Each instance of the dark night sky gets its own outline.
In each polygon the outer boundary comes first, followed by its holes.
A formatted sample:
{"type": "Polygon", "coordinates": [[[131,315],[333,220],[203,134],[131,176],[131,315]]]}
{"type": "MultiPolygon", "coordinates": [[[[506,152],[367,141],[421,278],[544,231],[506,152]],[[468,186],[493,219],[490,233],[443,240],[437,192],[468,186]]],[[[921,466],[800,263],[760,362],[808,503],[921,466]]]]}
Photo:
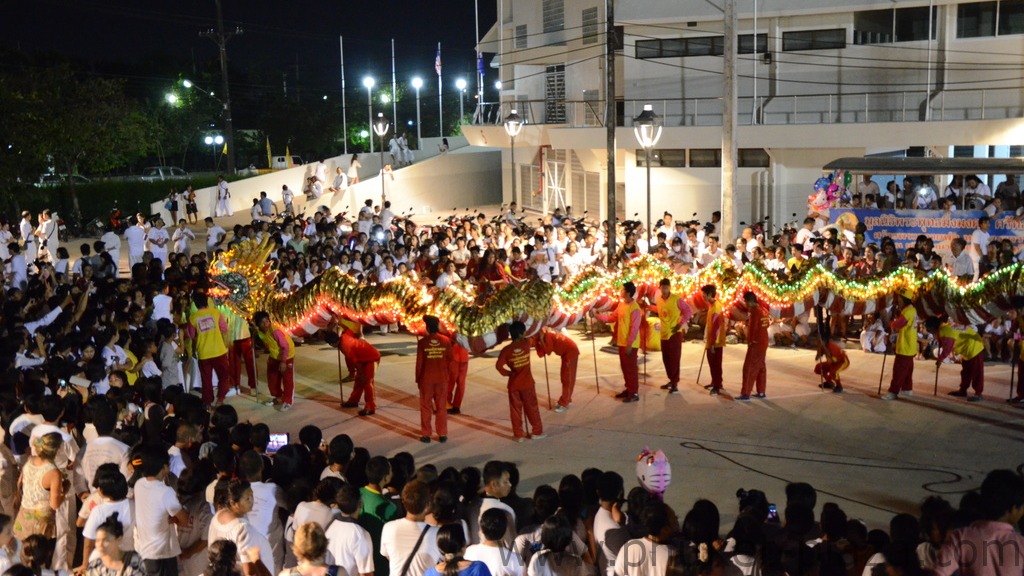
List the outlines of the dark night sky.
{"type": "MultiPolygon", "coordinates": [[[[433,63],[437,42],[441,41],[445,92],[454,92],[454,78],[464,75],[473,87],[475,30],[473,0],[368,0],[364,2],[317,0],[222,0],[226,30],[240,25],[246,32],[228,43],[232,69],[260,68],[278,84],[286,72],[290,88],[294,88],[297,61],[300,87],[305,91],[338,95],[340,88],[339,35],[344,36],[346,84],[350,98],[355,90],[361,90],[361,78],[368,73],[390,86],[390,39],[395,38],[399,84],[419,73],[425,80],[424,96],[437,89],[433,63]]],[[[147,83],[155,88],[166,78],[168,87],[178,78],[170,70],[180,66],[180,76],[189,76],[193,61],[202,69],[215,68],[216,48],[211,40],[198,37],[199,30],[215,27],[215,0],[23,0],[5,3],[0,42],[8,48],[28,53],[53,51],[94,67],[109,69],[111,64],[136,65],[140,62],[162,61],[161,69],[150,72],[136,69],[130,81],[147,83]]],[[[480,34],[494,24],[496,8],[493,0],[480,0],[480,34]]],[[[244,85],[236,87],[233,78],[232,91],[246,90],[244,85]]]]}

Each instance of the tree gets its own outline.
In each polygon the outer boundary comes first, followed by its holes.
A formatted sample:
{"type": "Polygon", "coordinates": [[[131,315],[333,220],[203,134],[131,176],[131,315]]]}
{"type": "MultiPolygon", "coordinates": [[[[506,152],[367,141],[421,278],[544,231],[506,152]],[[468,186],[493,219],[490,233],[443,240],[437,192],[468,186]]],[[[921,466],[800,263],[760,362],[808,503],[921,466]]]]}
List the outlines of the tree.
{"type": "Polygon", "coordinates": [[[47,166],[45,155],[38,153],[38,136],[30,120],[29,111],[39,106],[19,89],[21,82],[13,75],[0,75],[0,110],[4,111],[0,116],[0,135],[3,135],[0,144],[0,207],[11,210],[16,215],[20,210],[16,192],[32,185],[47,166]]]}
{"type": "MultiPolygon", "coordinates": [[[[35,152],[49,157],[57,171],[71,175],[80,171],[103,172],[128,163],[145,155],[150,147],[149,136],[153,131],[147,118],[134,103],[125,96],[123,82],[91,77],[77,78],[66,66],[43,71],[23,81],[32,103],[25,112],[36,135],[34,140],[35,152]]],[[[72,179],[69,188],[74,216],[79,219],[81,213],[76,190],[72,179]]]]}

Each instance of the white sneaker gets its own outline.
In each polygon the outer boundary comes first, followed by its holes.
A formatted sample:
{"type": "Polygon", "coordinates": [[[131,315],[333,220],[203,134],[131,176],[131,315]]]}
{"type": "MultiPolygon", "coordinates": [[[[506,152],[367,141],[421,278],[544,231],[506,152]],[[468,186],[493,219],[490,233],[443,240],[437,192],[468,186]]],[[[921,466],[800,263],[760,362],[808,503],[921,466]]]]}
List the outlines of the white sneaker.
{"type": "Polygon", "coordinates": [[[901,395],[905,397],[912,397],[913,395],[913,391],[911,390],[905,390],[900,392],[900,396],[901,395]]]}
{"type": "Polygon", "coordinates": [[[897,395],[891,392],[881,396],[881,400],[889,401],[897,399],[897,395]]]}
{"type": "Polygon", "coordinates": [[[535,434],[530,437],[532,441],[533,440],[539,440],[543,439],[547,437],[547,434],[535,434]]]}
{"type": "Polygon", "coordinates": [[[553,410],[557,413],[562,413],[567,412],[568,408],[559,404],[553,410]]]}
{"type": "Polygon", "coordinates": [[[285,412],[289,410],[290,410],[292,405],[288,403],[284,403],[282,404],[281,404],[279,409],[281,412],[285,412]]]}

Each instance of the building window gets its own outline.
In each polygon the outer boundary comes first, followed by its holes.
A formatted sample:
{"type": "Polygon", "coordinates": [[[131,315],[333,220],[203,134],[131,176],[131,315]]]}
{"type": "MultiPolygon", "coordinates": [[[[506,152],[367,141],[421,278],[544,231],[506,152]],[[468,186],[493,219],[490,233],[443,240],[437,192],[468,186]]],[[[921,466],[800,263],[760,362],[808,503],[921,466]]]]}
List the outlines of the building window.
{"type": "MultiPolygon", "coordinates": [[[[853,42],[858,45],[927,40],[929,27],[928,7],[918,7],[914,8],[889,9],[857,12],[854,16],[854,25],[853,42]]],[[[932,39],[936,38],[937,30],[936,10],[932,15],[932,39]]]]}
{"type": "Polygon", "coordinates": [[[643,40],[636,40],[636,59],[671,58],[694,56],[720,56],[724,54],[724,38],[720,36],[707,36],[701,37],[643,40]]]}
{"type": "Polygon", "coordinates": [[[957,38],[991,37],[996,35],[996,23],[997,1],[960,4],[957,9],[957,38]]]}
{"type": "Polygon", "coordinates": [[[524,25],[517,25],[515,29],[515,43],[514,45],[516,49],[527,49],[527,39],[528,35],[527,30],[527,25],[523,24],[524,25]]]}
{"type": "Polygon", "coordinates": [[[770,159],[766,151],[760,148],[752,149],[741,149],[738,149],[738,166],[741,168],[766,168],[770,167],[770,159]]]}
{"type": "Polygon", "coordinates": [[[931,19],[929,20],[929,7],[925,7],[898,9],[894,11],[895,42],[918,41],[927,41],[929,37],[929,21],[931,27],[931,39],[935,40],[937,32],[937,11],[933,10],[931,19]]]}
{"type": "Polygon", "coordinates": [[[582,12],[582,40],[583,44],[590,44],[597,43],[599,39],[599,32],[598,11],[597,7],[584,9],[582,12]]]}
{"type": "Polygon", "coordinates": [[[1003,35],[1024,34],[1024,2],[1020,1],[1010,1],[1004,0],[999,3],[999,27],[998,31],[999,35],[1003,35]]]}
{"type": "Polygon", "coordinates": [[[547,33],[560,31],[564,29],[564,0],[543,0],[542,10],[543,24],[543,32],[547,33]]]}
{"type": "Polygon", "coordinates": [[[738,40],[738,54],[751,54],[755,53],[760,54],[767,52],[767,33],[759,33],[757,36],[757,40],[756,53],[753,46],[754,38],[753,34],[747,34],[739,35],[738,40]]]}
{"type": "MultiPolygon", "coordinates": [[[[686,167],[686,149],[654,149],[651,154],[651,167],[686,167]]],[[[637,167],[646,167],[646,153],[644,149],[635,150],[637,167]]]]}
{"type": "Polygon", "coordinates": [[[822,50],[829,49],[840,49],[846,47],[846,29],[829,29],[783,32],[783,51],[822,50]]]}
{"type": "Polygon", "coordinates": [[[722,155],[720,149],[689,149],[689,166],[693,168],[710,168],[721,167],[722,163],[722,155]]]}

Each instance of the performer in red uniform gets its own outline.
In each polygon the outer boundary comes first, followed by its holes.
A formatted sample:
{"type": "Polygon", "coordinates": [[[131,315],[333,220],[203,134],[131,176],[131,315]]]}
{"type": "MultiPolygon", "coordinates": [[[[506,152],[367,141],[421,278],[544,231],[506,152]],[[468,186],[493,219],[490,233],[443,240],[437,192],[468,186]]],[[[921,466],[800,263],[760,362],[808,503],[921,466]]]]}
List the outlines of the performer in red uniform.
{"type": "Polygon", "coordinates": [[[536,350],[539,357],[543,357],[551,353],[561,358],[560,376],[562,388],[561,395],[554,410],[560,413],[567,411],[572,402],[572,394],[575,383],[580,353],[577,345],[571,338],[558,332],[544,328],[535,339],[536,350]]]}
{"type": "Polygon", "coordinates": [[[620,301],[615,310],[608,314],[599,314],[595,316],[603,322],[614,323],[613,332],[613,340],[618,349],[620,364],[626,389],[615,396],[625,403],[635,402],[639,400],[638,390],[639,384],[639,378],[637,360],[640,343],[640,327],[644,320],[639,306],[634,299],[636,292],[636,286],[631,282],[625,282],[622,287],[620,293],[620,301]]]}
{"type": "Polygon", "coordinates": [[[452,362],[449,368],[449,382],[447,392],[447,400],[448,406],[447,413],[450,415],[456,415],[461,413],[461,405],[464,397],[469,358],[468,350],[452,340],[452,362]]]}
{"type": "Polygon", "coordinates": [[[708,303],[705,328],[705,345],[708,364],[712,379],[711,383],[708,387],[712,396],[717,396],[723,388],[722,366],[727,328],[722,303],[717,300],[717,291],[715,285],[706,285],[701,289],[704,300],[708,303]]]}
{"type": "Polygon", "coordinates": [[[523,415],[524,409],[532,431],[531,438],[535,440],[546,437],[543,430],[530,363],[530,340],[524,337],[525,326],[522,322],[516,321],[511,324],[509,332],[513,342],[500,351],[495,367],[501,375],[508,377],[508,391],[510,414],[514,437],[517,442],[522,442],[527,435],[523,427],[523,415]]]}
{"type": "Polygon", "coordinates": [[[340,344],[342,352],[354,370],[355,382],[351,393],[347,401],[342,404],[342,408],[358,408],[360,397],[365,399],[364,409],[357,412],[361,416],[369,416],[376,413],[374,377],[376,366],[381,357],[379,351],[362,337],[361,330],[351,330],[346,327],[342,334],[340,344]]]}
{"type": "Polygon", "coordinates": [[[440,322],[436,316],[424,316],[423,320],[428,334],[418,340],[415,379],[419,389],[420,397],[421,443],[431,443],[431,415],[436,413],[435,420],[439,443],[447,442],[447,420],[446,397],[450,379],[449,369],[453,360],[452,345],[447,337],[439,334],[440,322]]]}
{"type": "Polygon", "coordinates": [[[741,310],[734,309],[729,315],[738,320],[746,319],[747,348],[742,371],[742,379],[741,394],[735,400],[748,401],[752,391],[756,388],[756,397],[760,399],[766,398],[766,370],[765,359],[769,343],[767,328],[771,324],[770,311],[766,304],[759,301],[753,291],[744,292],[744,304],[741,310]]]}
{"type": "Polygon", "coordinates": [[[822,332],[818,351],[815,360],[823,360],[817,363],[814,369],[815,374],[820,374],[824,381],[820,386],[826,389],[832,389],[834,393],[840,393],[844,391],[841,380],[841,372],[849,367],[849,358],[838,339],[832,338],[829,333],[827,326],[822,325],[822,332]]]}

